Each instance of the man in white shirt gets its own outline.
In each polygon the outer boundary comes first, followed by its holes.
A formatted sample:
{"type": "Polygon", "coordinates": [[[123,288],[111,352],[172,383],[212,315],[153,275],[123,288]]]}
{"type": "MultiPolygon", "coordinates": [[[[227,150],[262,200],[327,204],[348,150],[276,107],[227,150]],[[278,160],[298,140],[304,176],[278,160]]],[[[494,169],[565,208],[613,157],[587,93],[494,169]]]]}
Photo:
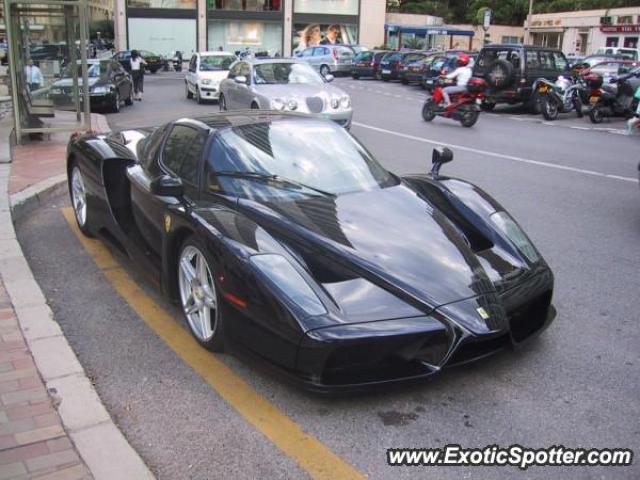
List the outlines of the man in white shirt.
{"type": "Polygon", "coordinates": [[[469,66],[470,60],[469,54],[461,53],[458,57],[457,61],[458,67],[452,72],[445,77],[448,79],[456,79],[457,81],[455,86],[451,86],[443,88],[443,98],[446,106],[451,106],[450,94],[462,93],[466,91],[468,82],[472,76],[472,68],[469,66]]]}
{"type": "Polygon", "coordinates": [[[25,68],[25,72],[26,82],[28,86],[30,91],[36,90],[39,88],[41,88],[44,83],[44,79],[42,74],[38,66],[34,65],[33,60],[29,59],[25,68]]]}

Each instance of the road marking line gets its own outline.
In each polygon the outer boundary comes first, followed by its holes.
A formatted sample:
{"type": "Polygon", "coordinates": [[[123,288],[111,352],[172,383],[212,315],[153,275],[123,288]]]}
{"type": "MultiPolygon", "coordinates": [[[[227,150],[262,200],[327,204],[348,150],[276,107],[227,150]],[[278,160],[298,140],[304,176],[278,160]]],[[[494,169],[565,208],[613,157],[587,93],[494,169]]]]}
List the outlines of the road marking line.
{"type": "Polygon", "coordinates": [[[352,125],[367,129],[400,137],[419,142],[448,147],[477,154],[534,165],[579,173],[587,175],[595,176],[636,183],[639,181],[635,178],[602,173],[595,171],[551,163],[488,151],[473,148],[415,136],[382,128],[356,122],[352,122],[352,125]]]}
{"type": "Polygon", "coordinates": [[[364,475],[343,460],[316,438],[304,432],[301,427],[261,395],[215,355],[199,346],[190,334],[183,328],[138,285],[103,244],[98,240],[87,238],[78,230],[72,207],[62,208],[62,213],[78,239],[94,262],[118,293],[157,335],[190,367],[199,375],[225,400],[243,417],[280,449],[295,461],[315,479],[364,479],[364,475]]]}

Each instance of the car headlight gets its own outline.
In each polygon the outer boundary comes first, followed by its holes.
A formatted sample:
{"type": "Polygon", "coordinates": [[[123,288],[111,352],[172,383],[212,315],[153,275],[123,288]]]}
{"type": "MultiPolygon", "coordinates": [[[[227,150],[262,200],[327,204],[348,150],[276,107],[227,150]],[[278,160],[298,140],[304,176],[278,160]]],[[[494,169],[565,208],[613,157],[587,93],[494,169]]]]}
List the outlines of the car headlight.
{"type": "Polygon", "coordinates": [[[208,85],[212,83],[213,82],[209,79],[202,79],[201,82],[201,84],[206,85],[208,85]]]}
{"type": "Polygon", "coordinates": [[[340,105],[343,109],[347,109],[351,107],[351,103],[350,98],[348,95],[343,95],[340,99],[340,105]]]}
{"type": "Polygon", "coordinates": [[[296,100],[294,99],[290,99],[286,102],[286,106],[288,110],[294,111],[298,108],[298,104],[296,100]]]}
{"type": "Polygon", "coordinates": [[[285,106],[285,102],[281,99],[280,98],[276,98],[271,100],[271,109],[276,110],[280,110],[278,111],[284,110],[285,106]]]}
{"type": "Polygon", "coordinates": [[[105,94],[109,92],[109,87],[105,86],[95,86],[90,89],[90,93],[97,94],[105,94]]]}
{"type": "Polygon", "coordinates": [[[508,213],[502,211],[492,214],[490,218],[497,227],[501,231],[514,243],[520,252],[522,252],[529,261],[534,262],[538,261],[540,258],[534,247],[525,234],[515,221],[511,217],[508,213]]]}
{"type": "Polygon", "coordinates": [[[340,98],[338,97],[332,97],[330,103],[332,108],[335,109],[339,108],[340,102],[340,98]]]}
{"type": "Polygon", "coordinates": [[[327,311],[321,301],[313,290],[302,276],[291,264],[287,259],[280,255],[276,254],[258,254],[250,257],[250,262],[266,279],[270,283],[276,288],[288,299],[296,306],[303,310],[306,314],[312,316],[325,314],[327,311]]]}

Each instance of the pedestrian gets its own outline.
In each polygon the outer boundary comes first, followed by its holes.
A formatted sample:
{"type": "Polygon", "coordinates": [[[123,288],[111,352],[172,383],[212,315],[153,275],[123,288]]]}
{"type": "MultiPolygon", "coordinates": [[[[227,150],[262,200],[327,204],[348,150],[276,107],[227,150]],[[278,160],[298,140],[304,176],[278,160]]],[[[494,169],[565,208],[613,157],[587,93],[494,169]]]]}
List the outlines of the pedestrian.
{"type": "Polygon", "coordinates": [[[137,50],[132,50],[131,55],[130,61],[131,69],[131,74],[133,79],[134,89],[134,99],[142,102],[143,94],[144,70],[144,66],[146,63],[137,50]]]}
{"type": "MultiPolygon", "coordinates": [[[[633,135],[635,129],[639,128],[640,124],[640,103],[639,103],[633,116],[627,121],[626,126],[626,135],[633,135]]],[[[640,99],[640,87],[638,87],[635,92],[634,96],[636,99],[640,99]]]]}
{"type": "Polygon", "coordinates": [[[30,92],[42,87],[44,83],[44,79],[41,71],[37,65],[35,65],[32,59],[28,59],[25,69],[26,84],[28,85],[30,92]]]}

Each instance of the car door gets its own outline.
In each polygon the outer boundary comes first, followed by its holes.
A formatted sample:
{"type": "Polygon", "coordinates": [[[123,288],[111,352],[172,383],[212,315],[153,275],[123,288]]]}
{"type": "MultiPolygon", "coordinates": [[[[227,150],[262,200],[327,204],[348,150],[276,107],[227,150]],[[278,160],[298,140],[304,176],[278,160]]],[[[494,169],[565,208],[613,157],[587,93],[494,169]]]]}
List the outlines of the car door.
{"type": "Polygon", "coordinates": [[[237,88],[236,93],[237,108],[250,108],[252,102],[254,98],[254,95],[250,87],[251,85],[251,66],[246,62],[241,62],[239,65],[239,76],[244,76],[248,82],[245,84],[235,84],[237,88]]]}
{"type": "Polygon", "coordinates": [[[225,88],[223,92],[222,92],[225,96],[226,105],[228,109],[232,109],[237,108],[238,103],[237,96],[238,86],[235,82],[235,78],[240,74],[240,69],[241,63],[239,62],[232,66],[227,77],[228,81],[225,81],[225,88]]]}
{"type": "Polygon", "coordinates": [[[189,91],[194,94],[195,92],[197,81],[197,69],[198,57],[195,53],[190,60],[188,71],[186,75],[186,79],[189,91]]]}
{"type": "Polygon", "coordinates": [[[112,62],[110,66],[109,76],[111,81],[117,89],[121,99],[128,99],[130,95],[130,90],[129,86],[127,82],[126,73],[121,65],[117,62],[112,62]]]}
{"type": "Polygon", "coordinates": [[[142,248],[147,248],[157,255],[161,255],[164,226],[164,216],[168,206],[183,202],[192,203],[198,200],[198,189],[199,171],[198,162],[202,154],[208,133],[201,129],[191,125],[175,124],[161,132],[163,137],[157,153],[149,152],[146,161],[127,167],[127,175],[131,184],[131,207],[135,224],[140,235],[139,241],[142,248]],[[184,198],[180,199],[156,195],[151,192],[151,181],[162,175],[168,175],[182,179],[185,190],[184,198]]]}

